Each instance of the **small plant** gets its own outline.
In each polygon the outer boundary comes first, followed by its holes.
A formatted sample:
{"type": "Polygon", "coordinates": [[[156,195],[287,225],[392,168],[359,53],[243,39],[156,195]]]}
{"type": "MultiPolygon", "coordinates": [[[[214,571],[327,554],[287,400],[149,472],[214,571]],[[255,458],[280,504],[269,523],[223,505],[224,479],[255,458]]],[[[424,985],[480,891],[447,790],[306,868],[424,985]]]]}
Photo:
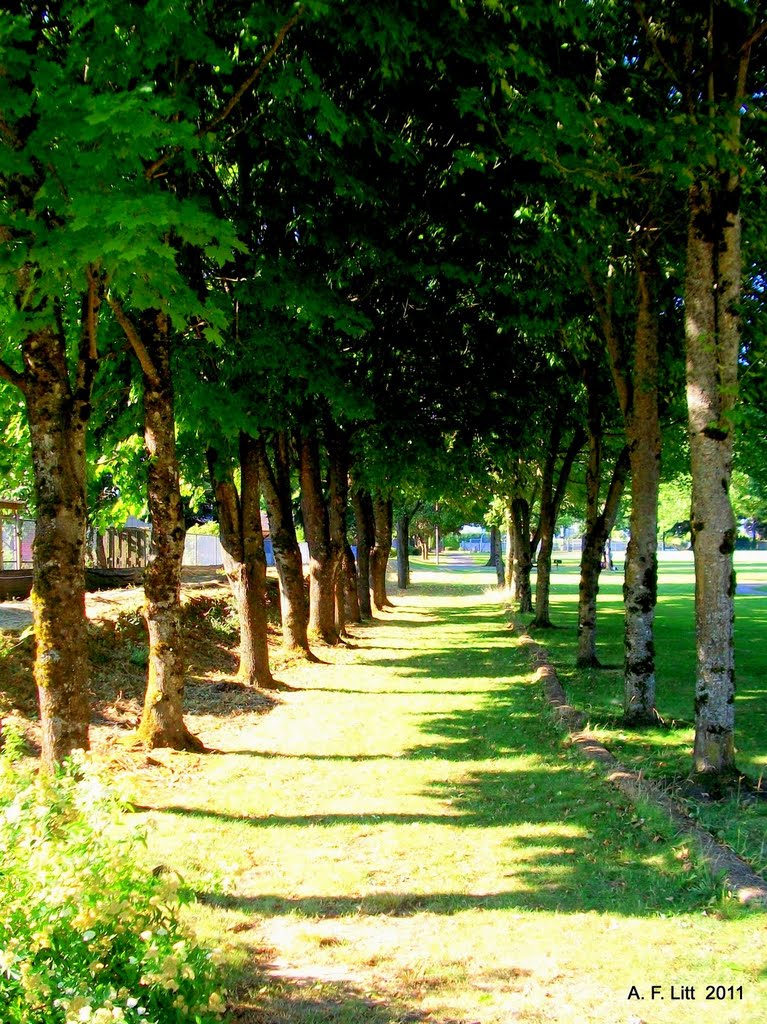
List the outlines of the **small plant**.
{"type": "Polygon", "coordinates": [[[239,618],[236,610],[226,599],[203,597],[194,597],[185,605],[183,611],[185,625],[189,630],[204,624],[214,634],[224,640],[237,641],[239,634],[239,618]]]}
{"type": "Polygon", "coordinates": [[[102,783],[85,756],[73,757],[54,778],[37,779],[16,764],[16,745],[6,740],[0,759],[0,994],[4,1024],[179,1024],[213,1024],[225,1009],[212,953],[197,946],[179,923],[179,908],[187,897],[175,877],[147,875],[137,867],[135,836],[127,836],[120,822],[121,803],[102,783]]]}
{"type": "Polygon", "coordinates": [[[148,646],[141,644],[131,644],[129,648],[128,657],[131,664],[138,667],[143,668],[147,666],[149,658],[148,646]]]}

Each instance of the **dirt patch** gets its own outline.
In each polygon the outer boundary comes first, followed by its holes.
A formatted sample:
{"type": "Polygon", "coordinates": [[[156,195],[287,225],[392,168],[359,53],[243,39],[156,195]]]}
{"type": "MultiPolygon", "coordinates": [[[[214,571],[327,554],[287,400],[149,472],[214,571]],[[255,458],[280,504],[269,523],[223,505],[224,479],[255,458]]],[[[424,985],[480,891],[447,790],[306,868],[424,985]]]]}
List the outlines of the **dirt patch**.
{"type": "MultiPolygon", "coordinates": [[[[226,722],[235,733],[244,727],[243,715],[263,715],[277,704],[275,697],[241,683],[237,680],[239,626],[228,583],[220,569],[184,569],[182,588],[184,642],[188,664],[184,705],[193,732],[215,737],[215,746],[226,744],[226,722]]],[[[146,682],[147,646],[146,629],[141,612],[144,595],[142,588],[125,588],[86,595],[89,654],[91,666],[92,747],[105,753],[125,749],[126,736],[139,723],[146,682]]],[[[29,600],[0,603],[0,717],[14,719],[24,732],[32,750],[40,749],[37,699],[33,676],[33,637],[22,634],[33,619],[29,600]]],[[[280,647],[279,606],[275,580],[269,580],[270,645],[275,668],[285,660],[280,647]]]]}

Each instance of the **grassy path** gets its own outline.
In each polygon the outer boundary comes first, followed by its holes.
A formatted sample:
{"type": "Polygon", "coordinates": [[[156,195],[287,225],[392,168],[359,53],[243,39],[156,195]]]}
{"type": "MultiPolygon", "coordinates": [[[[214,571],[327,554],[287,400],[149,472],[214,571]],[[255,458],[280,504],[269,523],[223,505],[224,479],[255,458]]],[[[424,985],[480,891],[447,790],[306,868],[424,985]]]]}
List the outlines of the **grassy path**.
{"type": "Polygon", "coordinates": [[[176,864],[201,895],[195,926],[219,945],[244,973],[235,1019],[251,1022],[386,1024],[409,1021],[497,1024],[544,1022],[761,1024],[767,1017],[767,917],[717,900],[717,886],[660,818],[625,805],[592,768],[571,757],[550,727],[535,683],[489,588],[488,572],[446,568],[416,573],[415,587],[375,624],[356,628],[352,646],[322,653],[329,665],[298,665],[281,677],[301,690],[287,693],[271,714],[228,722],[203,739],[226,752],[200,759],[181,754],[162,763],[173,767],[142,780],[142,799],[151,805],[150,853],[154,863],[176,864]]]}

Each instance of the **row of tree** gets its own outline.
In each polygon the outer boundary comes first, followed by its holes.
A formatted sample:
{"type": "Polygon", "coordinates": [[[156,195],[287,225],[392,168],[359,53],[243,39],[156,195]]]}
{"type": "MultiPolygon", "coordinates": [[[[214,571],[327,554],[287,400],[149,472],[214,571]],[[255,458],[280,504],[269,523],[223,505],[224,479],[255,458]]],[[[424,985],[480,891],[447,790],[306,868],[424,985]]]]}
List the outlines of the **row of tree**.
{"type": "Polygon", "coordinates": [[[35,490],[35,666],[47,764],[87,742],[87,666],[83,581],[89,459],[112,473],[122,496],[145,492],[156,549],[146,580],[150,660],[142,736],[146,743],[195,744],[183,723],[178,601],[184,530],[182,482],[207,479],[215,494],[230,577],[241,608],[243,674],[268,686],[260,496],[266,504],[279,572],[286,641],[307,651],[310,632],[331,643],[358,605],[383,604],[394,499],[403,539],[418,502],[449,490],[458,504],[495,499],[499,517],[513,528],[516,587],[524,607],[530,599],[529,568],[537,550],[536,623],[548,625],[548,577],[556,519],[574,462],[586,447],[586,537],[581,588],[580,660],[593,664],[598,568],[623,485],[631,480],[631,541],[626,564],[626,719],[638,725],[655,717],[653,637],[661,441],[679,421],[686,390],[698,606],[695,770],[705,774],[734,771],[733,519],[729,496],[739,366],[758,409],[763,244],[758,227],[764,199],[763,95],[754,88],[765,31],[758,2],[722,0],[697,4],[437,2],[329,5],[313,0],[276,12],[271,5],[57,0],[43,7],[20,1],[0,13],[0,307],[3,319],[0,402],[21,445],[27,435],[35,490]],[[295,541],[292,493],[297,479],[311,563],[308,610],[295,541]],[[354,512],[358,562],[349,558],[348,508],[354,512]]]}

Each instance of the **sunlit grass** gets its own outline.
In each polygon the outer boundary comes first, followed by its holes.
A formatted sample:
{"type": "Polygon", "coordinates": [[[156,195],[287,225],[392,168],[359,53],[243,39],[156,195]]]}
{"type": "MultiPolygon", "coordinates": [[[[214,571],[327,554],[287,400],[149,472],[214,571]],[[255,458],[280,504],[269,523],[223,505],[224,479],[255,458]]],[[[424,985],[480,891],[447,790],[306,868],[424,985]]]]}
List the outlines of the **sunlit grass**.
{"type": "MultiPolygon", "coordinates": [[[[492,587],[492,570],[451,569],[448,560],[441,567],[415,565],[414,587],[374,624],[354,629],[350,646],[320,652],[327,665],[297,665],[281,676],[295,687],[270,714],[206,739],[223,751],[217,756],[167,755],[173,773],[144,774],[137,784],[138,801],[153,808],[138,815],[150,821],[149,862],[176,865],[200,893],[194,921],[202,936],[222,945],[239,979],[239,1022],[383,1024],[426,1019],[506,1024],[510,1021],[673,1022],[711,1021],[755,1024],[765,1018],[764,959],[755,935],[765,920],[722,899],[721,888],[658,812],[629,805],[605,783],[600,772],[571,755],[553,729],[536,683],[492,587]],[[649,1001],[649,985],[743,985],[744,996],[735,1003],[649,1001]],[[627,999],[632,984],[648,992],[647,1003],[627,999]]],[[[572,576],[559,568],[554,585],[572,576]]]]}
{"type": "MultiPolygon", "coordinates": [[[[622,728],[623,683],[622,678],[623,636],[622,573],[602,573],[599,603],[598,634],[599,656],[604,668],[595,672],[575,669],[577,616],[577,566],[573,563],[555,579],[551,612],[559,629],[546,634],[545,642],[555,661],[571,702],[587,712],[591,728],[622,760],[670,786],[690,772],[693,737],[695,672],[694,607],[694,570],[691,551],[660,554],[659,575],[659,598],[656,616],[657,707],[666,727],[635,732],[622,728]]],[[[736,557],[738,588],[736,599],[736,735],[738,767],[757,782],[767,770],[767,683],[764,676],[764,647],[767,636],[767,553],[737,552],[736,557]]],[[[696,805],[691,809],[715,832],[760,870],[767,868],[767,807],[749,805],[745,788],[742,797],[716,805],[696,805]]]]}

